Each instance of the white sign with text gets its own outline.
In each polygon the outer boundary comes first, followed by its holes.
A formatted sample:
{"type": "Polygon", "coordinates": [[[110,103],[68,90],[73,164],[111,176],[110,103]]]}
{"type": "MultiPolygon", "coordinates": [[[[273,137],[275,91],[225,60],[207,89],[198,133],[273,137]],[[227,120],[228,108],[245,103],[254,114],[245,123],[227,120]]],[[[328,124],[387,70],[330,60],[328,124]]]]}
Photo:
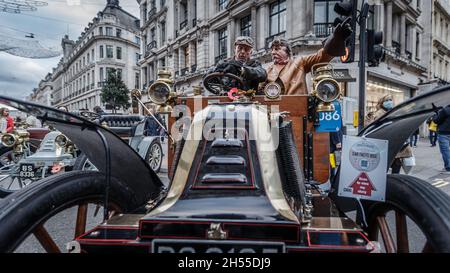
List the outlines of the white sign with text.
{"type": "Polygon", "coordinates": [[[387,170],[388,150],[388,140],[371,139],[344,135],[342,147],[342,161],[339,184],[339,196],[344,197],[369,200],[385,202],[387,170]]]}

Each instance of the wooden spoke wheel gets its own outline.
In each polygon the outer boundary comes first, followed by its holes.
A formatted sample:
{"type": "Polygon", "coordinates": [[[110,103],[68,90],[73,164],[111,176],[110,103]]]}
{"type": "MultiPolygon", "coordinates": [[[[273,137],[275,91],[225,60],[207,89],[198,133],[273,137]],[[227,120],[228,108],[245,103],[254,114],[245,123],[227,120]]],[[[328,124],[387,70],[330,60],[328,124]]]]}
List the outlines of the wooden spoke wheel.
{"type": "MultiPolygon", "coordinates": [[[[19,250],[28,237],[35,237],[45,251],[55,253],[66,251],[66,244],[88,231],[88,223],[93,227],[103,222],[103,211],[99,208],[104,205],[105,189],[105,175],[99,172],[85,171],[73,171],[48,177],[34,184],[3,199],[0,205],[0,232],[1,236],[0,245],[0,252],[14,252],[19,250]],[[92,211],[95,215],[98,210],[98,217],[92,221],[92,211]],[[61,232],[66,233],[61,236],[61,232]]],[[[117,213],[126,213],[140,208],[143,204],[138,204],[135,197],[136,193],[131,191],[127,186],[112,177],[110,186],[108,207],[109,211],[108,219],[117,213]]]]}
{"type": "Polygon", "coordinates": [[[387,178],[386,203],[365,203],[368,226],[367,231],[370,240],[380,242],[383,251],[390,253],[431,252],[450,252],[450,197],[440,190],[434,187],[427,182],[413,177],[402,175],[392,175],[387,178]],[[411,241],[415,241],[415,246],[413,250],[411,241]],[[420,240],[421,245],[416,246],[420,240]]]}

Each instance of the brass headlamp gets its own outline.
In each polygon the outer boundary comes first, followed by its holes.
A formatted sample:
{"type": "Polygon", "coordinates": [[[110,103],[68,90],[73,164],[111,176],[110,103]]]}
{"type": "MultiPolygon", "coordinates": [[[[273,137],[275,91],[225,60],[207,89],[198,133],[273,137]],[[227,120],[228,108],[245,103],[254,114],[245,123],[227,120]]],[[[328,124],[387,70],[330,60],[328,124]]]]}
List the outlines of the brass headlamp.
{"type": "Polygon", "coordinates": [[[167,70],[158,70],[158,78],[155,83],[154,83],[149,87],[147,92],[150,100],[157,105],[156,111],[162,113],[168,113],[172,112],[172,107],[170,104],[174,102],[174,100],[177,96],[175,92],[174,93],[172,88],[173,84],[173,80],[171,78],[171,72],[167,70]]]}
{"type": "Polygon", "coordinates": [[[59,147],[65,147],[69,144],[69,140],[68,139],[65,135],[61,134],[57,136],[56,135],[55,142],[59,147]]]}
{"type": "Polygon", "coordinates": [[[332,65],[325,63],[321,63],[313,66],[312,69],[312,78],[313,88],[312,95],[316,97],[320,102],[317,108],[317,112],[331,112],[335,111],[334,105],[332,103],[340,97],[341,93],[341,89],[339,84],[334,78],[334,70],[332,65]]]}
{"type": "Polygon", "coordinates": [[[15,153],[19,153],[19,154],[23,152],[23,144],[24,144],[29,141],[29,137],[30,135],[28,131],[24,130],[16,130],[12,133],[10,133],[4,134],[1,138],[1,140],[4,146],[9,147],[13,147],[15,153]]]}

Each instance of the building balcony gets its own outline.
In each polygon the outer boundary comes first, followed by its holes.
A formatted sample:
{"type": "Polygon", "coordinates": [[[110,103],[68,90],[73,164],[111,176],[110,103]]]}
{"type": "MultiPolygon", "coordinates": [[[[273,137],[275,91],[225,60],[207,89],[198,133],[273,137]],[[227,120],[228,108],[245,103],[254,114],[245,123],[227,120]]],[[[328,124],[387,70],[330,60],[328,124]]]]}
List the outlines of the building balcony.
{"type": "Polygon", "coordinates": [[[315,23],[314,26],[314,33],[318,38],[322,38],[330,36],[333,32],[333,23],[315,23]]]}
{"type": "Polygon", "coordinates": [[[149,43],[146,47],[146,51],[149,51],[155,48],[157,48],[157,42],[155,41],[153,41],[149,43]]]}
{"type": "Polygon", "coordinates": [[[188,20],[186,20],[180,23],[180,30],[186,27],[187,27],[188,20]]]}
{"type": "Polygon", "coordinates": [[[189,71],[189,68],[187,67],[182,69],[181,70],[181,76],[185,76],[189,71]]]}
{"type": "Polygon", "coordinates": [[[157,11],[156,8],[152,8],[148,13],[147,16],[147,20],[149,21],[153,19],[154,15],[156,15],[157,11]]]}

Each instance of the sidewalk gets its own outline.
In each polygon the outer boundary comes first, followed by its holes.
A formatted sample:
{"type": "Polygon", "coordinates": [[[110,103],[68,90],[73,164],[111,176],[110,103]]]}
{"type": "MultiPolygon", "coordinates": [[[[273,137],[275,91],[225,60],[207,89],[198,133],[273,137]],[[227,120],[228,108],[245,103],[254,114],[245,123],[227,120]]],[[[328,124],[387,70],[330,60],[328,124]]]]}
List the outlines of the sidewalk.
{"type": "Polygon", "coordinates": [[[442,174],[441,172],[444,167],[442,157],[438,145],[435,147],[431,147],[429,140],[421,138],[418,142],[418,148],[413,148],[416,159],[416,165],[412,171],[409,175],[417,177],[426,181],[441,189],[446,192],[450,194],[450,174],[442,174]]]}

